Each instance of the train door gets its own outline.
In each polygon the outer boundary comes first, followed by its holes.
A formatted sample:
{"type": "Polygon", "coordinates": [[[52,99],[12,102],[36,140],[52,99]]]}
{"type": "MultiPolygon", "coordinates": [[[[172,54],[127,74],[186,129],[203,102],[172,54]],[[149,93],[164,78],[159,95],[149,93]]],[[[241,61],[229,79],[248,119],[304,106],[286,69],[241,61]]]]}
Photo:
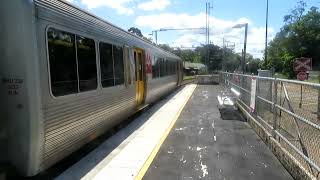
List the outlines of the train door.
{"type": "Polygon", "coordinates": [[[134,52],[135,70],[136,68],[135,74],[136,72],[136,99],[137,105],[141,105],[144,101],[145,93],[145,89],[144,64],[143,51],[139,49],[135,49],[134,52]]]}

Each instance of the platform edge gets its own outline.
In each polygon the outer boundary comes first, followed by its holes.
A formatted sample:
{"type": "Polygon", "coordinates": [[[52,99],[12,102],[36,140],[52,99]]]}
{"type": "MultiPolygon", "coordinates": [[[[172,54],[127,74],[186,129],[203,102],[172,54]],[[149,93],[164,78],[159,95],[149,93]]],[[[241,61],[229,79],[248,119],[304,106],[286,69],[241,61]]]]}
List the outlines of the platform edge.
{"type": "Polygon", "coordinates": [[[194,92],[195,88],[196,90],[197,85],[194,85],[194,87],[192,91],[188,96],[183,104],[176,115],[175,116],[173,120],[170,124],[168,128],[166,130],[158,143],[152,151],[148,158],[140,170],[135,178],[135,180],[142,180],[142,179],[149,168],[154,159],[158,152],[159,152],[160,148],[169,134],[175,124],[182,112],[185,106],[191,97],[194,92]]]}

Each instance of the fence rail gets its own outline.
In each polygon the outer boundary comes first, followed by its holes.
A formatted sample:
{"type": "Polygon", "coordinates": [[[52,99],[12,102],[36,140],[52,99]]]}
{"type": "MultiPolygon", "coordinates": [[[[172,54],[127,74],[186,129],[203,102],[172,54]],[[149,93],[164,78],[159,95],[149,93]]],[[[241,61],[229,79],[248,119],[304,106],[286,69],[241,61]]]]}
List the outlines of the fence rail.
{"type": "Polygon", "coordinates": [[[320,103],[320,84],[304,82],[292,80],[263,77],[232,73],[220,72],[220,84],[229,89],[234,88],[238,90],[241,94],[239,98],[240,103],[244,105],[245,109],[252,114],[255,118],[269,133],[273,135],[276,140],[303,166],[311,173],[318,178],[320,178],[320,103]],[[252,89],[252,79],[256,79],[256,93],[254,97],[255,105],[254,111],[250,108],[252,89]]]}

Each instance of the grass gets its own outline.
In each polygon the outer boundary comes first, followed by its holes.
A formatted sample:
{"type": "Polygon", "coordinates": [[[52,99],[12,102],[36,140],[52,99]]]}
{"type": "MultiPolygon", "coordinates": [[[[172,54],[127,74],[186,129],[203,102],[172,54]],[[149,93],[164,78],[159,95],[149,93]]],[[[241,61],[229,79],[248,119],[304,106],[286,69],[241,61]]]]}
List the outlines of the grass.
{"type": "Polygon", "coordinates": [[[182,80],[190,80],[195,78],[195,76],[184,76],[184,79],[182,80]]]}
{"type": "MultiPolygon", "coordinates": [[[[284,79],[288,79],[288,76],[284,74],[280,73],[275,73],[275,77],[284,79]]],[[[315,83],[319,83],[319,80],[318,79],[313,77],[309,77],[309,79],[305,81],[308,82],[315,83]]],[[[295,78],[294,80],[296,80],[295,78]]]]}
{"type": "Polygon", "coordinates": [[[284,74],[280,73],[275,73],[275,75],[273,75],[277,78],[288,79],[288,76],[284,74]]]}
{"type": "Polygon", "coordinates": [[[313,83],[319,83],[319,80],[317,79],[309,79],[305,81],[313,83]]]}

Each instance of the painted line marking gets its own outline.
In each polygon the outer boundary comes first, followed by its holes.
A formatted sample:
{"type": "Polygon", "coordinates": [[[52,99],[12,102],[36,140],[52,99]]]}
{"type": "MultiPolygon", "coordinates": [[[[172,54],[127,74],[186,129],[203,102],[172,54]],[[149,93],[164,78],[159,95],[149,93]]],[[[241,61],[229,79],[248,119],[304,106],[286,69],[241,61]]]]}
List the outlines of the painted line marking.
{"type": "Polygon", "coordinates": [[[135,180],[142,180],[142,179],[149,168],[154,159],[161,147],[163,143],[173,128],[175,124],[183,110],[185,106],[189,100],[195,90],[197,86],[196,84],[194,88],[192,91],[193,92],[189,94],[182,106],[178,112],[175,116],[173,120],[170,124],[169,126],[154,149],[153,150],[144,164],[140,170],[135,178],[135,180]]]}
{"type": "Polygon", "coordinates": [[[215,131],[215,121],[213,119],[212,126],[213,130],[213,134],[214,136],[213,137],[215,143],[217,140],[216,134],[215,131]]]}

